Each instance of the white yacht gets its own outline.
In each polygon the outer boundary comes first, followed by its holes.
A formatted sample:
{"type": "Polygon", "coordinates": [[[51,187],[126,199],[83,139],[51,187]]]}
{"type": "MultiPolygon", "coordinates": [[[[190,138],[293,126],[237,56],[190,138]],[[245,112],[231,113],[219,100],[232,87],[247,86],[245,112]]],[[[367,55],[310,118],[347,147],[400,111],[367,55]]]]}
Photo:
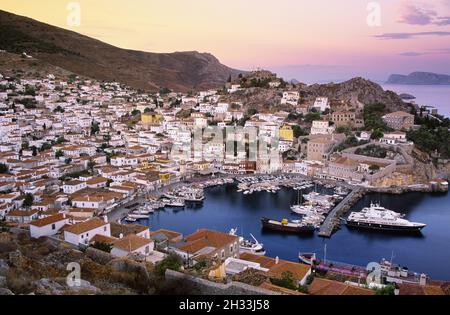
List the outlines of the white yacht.
{"type": "Polygon", "coordinates": [[[417,232],[424,228],[426,224],[416,222],[412,222],[404,219],[404,215],[385,208],[377,204],[370,203],[372,204],[368,207],[364,207],[360,212],[352,212],[349,216],[346,221],[347,226],[356,228],[391,231],[417,232]]]}

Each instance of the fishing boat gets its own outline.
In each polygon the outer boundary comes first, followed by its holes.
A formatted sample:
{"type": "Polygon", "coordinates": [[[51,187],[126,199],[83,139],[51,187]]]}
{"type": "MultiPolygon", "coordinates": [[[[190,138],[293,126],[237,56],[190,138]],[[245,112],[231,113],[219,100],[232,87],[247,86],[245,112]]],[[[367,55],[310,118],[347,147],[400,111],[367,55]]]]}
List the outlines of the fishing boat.
{"type": "Polygon", "coordinates": [[[261,219],[263,229],[277,231],[290,233],[309,234],[314,232],[316,228],[312,225],[308,224],[290,222],[286,219],[282,219],[281,221],[265,218],[261,219]]]}
{"type": "MultiPolygon", "coordinates": [[[[250,235],[253,239],[254,241],[247,240],[240,236],[239,235],[240,253],[249,253],[261,256],[265,255],[266,251],[262,243],[259,243],[257,239],[250,233],[250,235]]],[[[237,236],[237,228],[235,229],[231,229],[229,233],[231,235],[237,236]]]]}

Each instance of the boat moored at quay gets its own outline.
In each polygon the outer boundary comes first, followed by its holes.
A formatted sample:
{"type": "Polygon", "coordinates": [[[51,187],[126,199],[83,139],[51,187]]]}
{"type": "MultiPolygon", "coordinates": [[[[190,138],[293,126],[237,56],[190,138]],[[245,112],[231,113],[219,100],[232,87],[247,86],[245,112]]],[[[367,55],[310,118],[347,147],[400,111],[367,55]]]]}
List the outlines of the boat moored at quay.
{"type": "Polygon", "coordinates": [[[403,219],[404,215],[385,208],[377,204],[370,203],[372,204],[368,207],[364,207],[360,212],[352,212],[345,221],[347,226],[351,228],[398,232],[420,232],[427,225],[423,223],[413,222],[403,219]]]}
{"type": "Polygon", "coordinates": [[[314,225],[297,222],[291,222],[286,219],[282,219],[281,221],[265,218],[263,217],[261,220],[263,229],[275,231],[288,233],[309,234],[313,234],[316,229],[314,225]]]}

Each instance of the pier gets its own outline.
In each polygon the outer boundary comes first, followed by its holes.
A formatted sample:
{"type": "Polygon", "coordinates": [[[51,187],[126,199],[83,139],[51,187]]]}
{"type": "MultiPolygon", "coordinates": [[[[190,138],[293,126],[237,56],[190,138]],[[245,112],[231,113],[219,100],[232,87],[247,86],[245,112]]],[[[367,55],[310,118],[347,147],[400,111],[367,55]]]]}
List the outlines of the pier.
{"type": "Polygon", "coordinates": [[[331,237],[332,234],[340,224],[340,217],[344,214],[365,194],[365,190],[361,188],[355,188],[352,192],[345,197],[328,215],[323,223],[320,228],[318,235],[322,237],[331,237]]]}

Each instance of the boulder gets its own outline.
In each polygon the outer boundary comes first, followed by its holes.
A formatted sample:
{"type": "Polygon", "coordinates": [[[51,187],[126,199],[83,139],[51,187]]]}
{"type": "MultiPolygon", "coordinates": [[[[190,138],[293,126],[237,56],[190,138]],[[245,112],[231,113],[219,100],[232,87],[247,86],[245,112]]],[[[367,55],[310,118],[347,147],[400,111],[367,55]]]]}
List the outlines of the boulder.
{"type": "Polygon", "coordinates": [[[91,291],[92,293],[96,293],[100,292],[100,289],[92,285],[89,281],[81,279],[80,284],[80,286],[73,286],[68,288],[72,291],[78,292],[81,291],[91,291]]]}
{"type": "Polygon", "coordinates": [[[14,293],[10,290],[6,288],[0,288],[0,296],[5,295],[14,295],[14,293]]]}
{"type": "Polygon", "coordinates": [[[4,259],[0,259],[0,276],[6,276],[8,272],[10,267],[9,266],[8,264],[4,259]]]}
{"type": "Polygon", "coordinates": [[[3,288],[7,286],[7,281],[5,276],[0,276],[0,288],[3,288]]]}
{"type": "Polygon", "coordinates": [[[56,295],[60,294],[65,290],[64,286],[63,286],[57,282],[46,278],[43,278],[36,282],[36,292],[39,294],[51,294],[56,295]]]}

